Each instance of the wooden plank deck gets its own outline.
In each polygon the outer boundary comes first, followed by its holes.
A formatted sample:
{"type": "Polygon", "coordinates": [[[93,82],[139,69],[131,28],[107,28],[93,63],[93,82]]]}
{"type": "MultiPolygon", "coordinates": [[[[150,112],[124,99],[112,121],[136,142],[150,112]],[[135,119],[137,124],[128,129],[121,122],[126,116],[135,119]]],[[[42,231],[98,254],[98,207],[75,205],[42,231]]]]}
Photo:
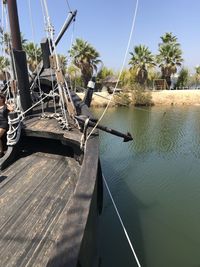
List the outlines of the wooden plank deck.
{"type": "Polygon", "coordinates": [[[60,126],[58,122],[55,118],[51,118],[33,117],[33,118],[26,121],[24,121],[24,129],[26,133],[27,137],[29,135],[33,135],[37,136],[37,135],[45,137],[52,137],[58,139],[67,141],[73,144],[73,143],[79,145],[81,140],[81,136],[80,132],[77,128],[73,127],[72,130],[68,131],[69,130],[63,130],[60,126]]]}
{"type": "Polygon", "coordinates": [[[62,213],[74,191],[79,173],[80,169],[79,165],[74,159],[59,155],[55,155],[38,152],[31,155],[28,155],[19,159],[5,171],[1,172],[0,181],[0,266],[5,267],[45,266],[51,256],[56,242],[57,236],[59,236],[62,226],[64,222],[60,220],[62,213]]]}

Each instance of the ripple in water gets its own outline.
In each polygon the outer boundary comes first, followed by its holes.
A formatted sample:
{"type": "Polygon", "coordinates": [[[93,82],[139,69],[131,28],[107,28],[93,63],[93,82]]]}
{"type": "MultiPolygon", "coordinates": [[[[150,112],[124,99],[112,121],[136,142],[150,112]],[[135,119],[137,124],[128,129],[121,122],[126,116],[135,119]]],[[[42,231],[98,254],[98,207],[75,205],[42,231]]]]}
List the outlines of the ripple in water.
{"type": "MultiPolygon", "coordinates": [[[[121,139],[102,133],[100,137],[101,144],[100,151],[103,170],[126,226],[143,266],[152,267],[184,267],[200,265],[199,256],[200,230],[199,226],[200,216],[199,208],[200,198],[200,111],[200,107],[159,108],[155,107],[150,109],[140,110],[122,108],[111,109],[102,123],[123,132],[129,131],[133,134],[134,142],[123,143],[121,139]]],[[[130,267],[135,266],[128,246],[107,194],[105,192],[105,204],[106,208],[102,217],[103,223],[102,237],[103,241],[102,256],[102,267],[108,267],[112,266],[119,267],[123,266],[130,267]]]]}

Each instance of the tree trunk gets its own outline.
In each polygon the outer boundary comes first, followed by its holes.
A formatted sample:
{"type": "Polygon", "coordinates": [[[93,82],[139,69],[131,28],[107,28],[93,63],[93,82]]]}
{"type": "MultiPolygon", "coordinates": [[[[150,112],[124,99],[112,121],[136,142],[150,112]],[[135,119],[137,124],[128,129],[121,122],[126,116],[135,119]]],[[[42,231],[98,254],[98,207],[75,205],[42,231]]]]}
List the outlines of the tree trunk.
{"type": "Polygon", "coordinates": [[[166,81],[167,85],[167,89],[170,89],[171,85],[171,76],[169,75],[162,75],[162,79],[164,79],[166,81]]]}
{"type": "Polygon", "coordinates": [[[146,69],[140,69],[137,76],[137,80],[141,85],[145,85],[145,84],[147,80],[148,74],[146,69]]]}
{"type": "Polygon", "coordinates": [[[170,68],[171,67],[164,67],[161,69],[162,73],[162,79],[165,79],[168,87],[167,89],[170,89],[171,85],[172,81],[171,83],[171,78],[172,72],[170,68]]]}
{"type": "Polygon", "coordinates": [[[171,76],[167,76],[166,78],[167,86],[168,84],[168,89],[170,89],[171,85],[171,76]]]}
{"type": "Polygon", "coordinates": [[[84,83],[84,87],[87,88],[88,82],[90,81],[91,77],[91,73],[87,70],[82,70],[82,78],[84,83]]]}

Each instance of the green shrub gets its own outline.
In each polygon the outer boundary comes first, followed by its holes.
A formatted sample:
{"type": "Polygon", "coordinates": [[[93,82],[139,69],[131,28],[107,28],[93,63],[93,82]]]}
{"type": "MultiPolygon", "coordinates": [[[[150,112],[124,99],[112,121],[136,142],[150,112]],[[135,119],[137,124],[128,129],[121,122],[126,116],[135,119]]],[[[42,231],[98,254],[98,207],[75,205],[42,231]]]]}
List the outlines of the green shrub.
{"type": "Polygon", "coordinates": [[[114,96],[114,100],[116,104],[116,105],[121,106],[129,106],[131,103],[131,101],[129,93],[125,92],[120,92],[122,93],[116,94],[114,96]]]}
{"type": "Polygon", "coordinates": [[[135,84],[135,85],[132,92],[132,103],[136,106],[151,106],[153,105],[152,96],[150,90],[146,89],[138,84],[135,84]]]}

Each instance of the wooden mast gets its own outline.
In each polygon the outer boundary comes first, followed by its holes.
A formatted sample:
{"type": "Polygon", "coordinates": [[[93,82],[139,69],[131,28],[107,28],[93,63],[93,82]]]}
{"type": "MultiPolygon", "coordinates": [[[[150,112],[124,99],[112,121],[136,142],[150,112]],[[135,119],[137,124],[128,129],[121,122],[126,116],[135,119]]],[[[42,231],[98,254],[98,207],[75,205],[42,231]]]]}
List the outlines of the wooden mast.
{"type": "Polygon", "coordinates": [[[28,73],[27,66],[26,55],[24,51],[22,49],[21,37],[19,23],[18,15],[17,4],[16,0],[7,0],[9,18],[11,34],[12,47],[13,51],[17,77],[19,91],[21,107],[23,111],[24,111],[30,108],[32,104],[30,93],[30,89],[28,73]]]}
{"type": "Polygon", "coordinates": [[[10,25],[11,32],[12,38],[12,45],[13,49],[18,50],[22,50],[21,38],[20,34],[19,21],[18,16],[17,5],[16,0],[7,0],[8,9],[10,25]]]}

